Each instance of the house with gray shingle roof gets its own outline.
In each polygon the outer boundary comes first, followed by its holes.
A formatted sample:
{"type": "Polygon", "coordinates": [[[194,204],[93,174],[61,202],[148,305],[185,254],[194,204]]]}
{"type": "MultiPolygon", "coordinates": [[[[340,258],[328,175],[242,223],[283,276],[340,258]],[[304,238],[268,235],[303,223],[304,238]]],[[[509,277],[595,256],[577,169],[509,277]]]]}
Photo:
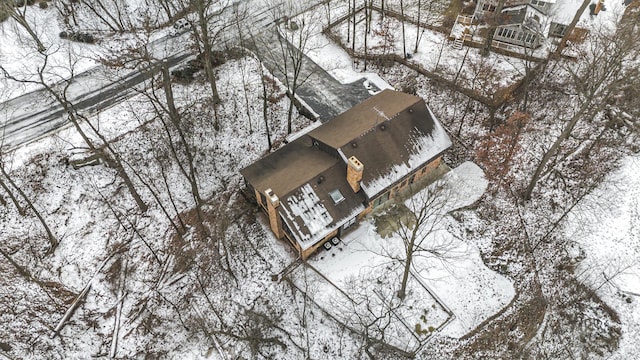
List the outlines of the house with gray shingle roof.
{"type": "Polygon", "coordinates": [[[366,215],[424,176],[440,164],[442,153],[452,145],[447,134],[423,100],[419,97],[390,90],[385,90],[287,144],[280,149],[260,159],[241,171],[250,192],[268,216],[271,229],[277,238],[288,240],[304,260],[320,247],[350,230],[366,215]]]}

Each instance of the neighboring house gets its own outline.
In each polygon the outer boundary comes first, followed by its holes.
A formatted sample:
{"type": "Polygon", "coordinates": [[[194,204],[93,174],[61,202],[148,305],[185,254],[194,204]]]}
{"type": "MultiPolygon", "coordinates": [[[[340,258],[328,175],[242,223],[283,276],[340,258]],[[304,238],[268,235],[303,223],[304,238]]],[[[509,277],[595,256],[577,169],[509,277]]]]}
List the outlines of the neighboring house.
{"type": "Polygon", "coordinates": [[[476,19],[486,22],[493,22],[497,24],[494,40],[530,48],[537,48],[549,37],[563,37],[570,22],[577,9],[571,0],[505,0],[500,14],[495,14],[499,0],[478,0],[474,15],[476,19]]]}
{"type": "Polygon", "coordinates": [[[442,153],[452,145],[449,137],[421,98],[390,90],[385,90],[296,139],[275,152],[241,170],[248,189],[268,216],[272,231],[278,239],[286,238],[298,251],[302,259],[306,259],[323,244],[349,230],[364,216],[428,173],[440,164],[442,153]]]}

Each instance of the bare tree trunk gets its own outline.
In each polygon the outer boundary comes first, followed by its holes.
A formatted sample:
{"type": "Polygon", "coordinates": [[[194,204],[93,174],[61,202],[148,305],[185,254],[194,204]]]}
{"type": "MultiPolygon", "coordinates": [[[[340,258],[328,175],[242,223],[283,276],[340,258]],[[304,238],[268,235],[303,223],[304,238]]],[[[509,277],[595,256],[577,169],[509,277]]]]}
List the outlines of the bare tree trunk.
{"type": "Polygon", "coordinates": [[[558,138],[554,142],[550,148],[546,151],[542,159],[538,164],[534,173],[525,191],[524,197],[526,201],[530,199],[534,188],[540,179],[541,175],[547,164],[551,160],[552,156],[556,154],[560,148],[561,144],[568,138],[576,125],[589,108],[590,103],[585,103],[568,123],[558,138]]]}
{"type": "Polygon", "coordinates": [[[18,24],[26,30],[29,35],[34,41],[36,45],[38,52],[43,53],[46,51],[46,48],[27,20],[26,19],[27,0],[24,1],[21,9],[15,6],[15,2],[13,0],[9,0],[3,3],[0,3],[0,10],[7,12],[16,22],[18,24]],[[20,9],[21,11],[17,10],[20,9]]]}
{"type": "Polygon", "coordinates": [[[34,283],[40,287],[46,294],[49,298],[53,299],[50,294],[46,284],[41,280],[37,278],[25,267],[17,263],[17,260],[13,259],[12,254],[5,251],[0,248],[0,255],[6,259],[16,270],[18,274],[26,280],[34,283]]]}
{"type": "MultiPolygon", "coordinates": [[[[349,22],[351,21],[351,17],[348,17],[347,22],[347,40],[346,38],[347,43],[349,43],[351,39],[351,27],[349,22]]],[[[352,11],[351,6],[351,1],[349,0],[347,0],[348,9],[347,14],[351,14],[352,11]]]]}
{"type": "MultiPolygon", "coordinates": [[[[205,72],[210,85],[210,89],[212,94],[212,101],[214,106],[220,103],[220,102],[215,75],[213,68],[211,59],[212,53],[212,39],[209,33],[207,16],[206,11],[210,4],[204,2],[207,0],[196,0],[192,2],[195,6],[198,17],[198,21],[200,30],[200,35],[198,31],[194,31],[195,36],[202,42],[204,55],[204,62],[205,72]]],[[[216,116],[214,120],[214,126],[216,130],[219,130],[220,126],[218,117],[216,116]]]]}
{"type": "Polygon", "coordinates": [[[26,213],[23,207],[21,206],[13,193],[4,182],[1,177],[0,180],[0,185],[3,189],[8,195],[16,207],[20,215],[24,216],[26,213]]]}
{"type": "Polygon", "coordinates": [[[124,32],[124,28],[120,27],[116,19],[112,15],[110,11],[106,10],[103,4],[99,0],[97,3],[98,7],[94,3],[86,1],[82,3],[96,16],[96,18],[100,19],[102,23],[108,26],[112,31],[117,32],[124,32]]]}
{"type": "Polygon", "coordinates": [[[568,26],[565,33],[561,39],[554,53],[557,56],[561,55],[562,52],[566,46],[567,41],[574,29],[583,13],[590,3],[590,0],[583,0],[583,2],[569,25],[568,26]]]}
{"type": "Polygon", "coordinates": [[[499,0],[495,10],[493,14],[494,14],[491,20],[490,26],[488,30],[486,40],[481,52],[482,56],[488,56],[491,50],[493,40],[496,30],[497,26],[501,23],[501,15],[504,4],[506,0],[499,0]]]}
{"type": "Polygon", "coordinates": [[[356,33],[356,0],[353,0],[352,10],[353,12],[353,27],[352,31],[353,35],[352,40],[352,50],[355,54],[356,33]]]}
{"type": "MultiPolygon", "coordinates": [[[[351,20],[351,16],[350,15],[347,19],[347,42],[348,44],[351,40],[351,23],[350,25],[351,20]]],[[[347,14],[351,14],[351,1],[349,0],[347,0],[347,14]]]]}
{"type": "Polygon", "coordinates": [[[164,167],[161,161],[156,158],[160,165],[160,173],[162,177],[170,202],[178,220],[181,229],[185,230],[186,226],[182,220],[181,213],[178,209],[174,199],[171,187],[168,182],[168,181],[164,167]]]}
{"type": "Polygon", "coordinates": [[[163,213],[169,221],[176,232],[181,237],[185,232],[185,228],[183,223],[181,228],[177,225],[167,209],[162,202],[157,190],[153,188],[150,182],[143,179],[139,172],[134,170],[134,173],[138,179],[149,191],[152,196],[153,197],[163,213]]]}
{"type": "Polygon", "coordinates": [[[447,40],[445,39],[443,39],[443,40],[440,47],[435,65],[434,66],[434,72],[437,72],[438,70],[439,63],[444,49],[445,44],[447,40]]]}
{"type": "Polygon", "coordinates": [[[331,24],[331,1],[326,1],[326,8],[327,20],[327,24],[331,24]]]}
{"type": "Polygon", "coordinates": [[[183,146],[185,155],[187,158],[187,164],[189,172],[187,178],[190,183],[192,193],[199,216],[202,217],[201,210],[203,203],[202,197],[201,197],[197,180],[197,172],[194,163],[194,158],[190,146],[182,129],[181,122],[181,117],[175,106],[168,68],[165,63],[162,69],[163,73],[163,86],[167,101],[167,105],[169,110],[169,116],[179,136],[183,146]]]}
{"type": "MultiPolygon", "coordinates": [[[[88,119],[75,113],[75,109],[69,112],[69,120],[73,123],[75,128],[80,132],[84,139],[90,141],[86,144],[99,154],[108,166],[116,170],[117,174],[123,181],[129,192],[133,198],[141,212],[145,212],[148,210],[148,206],[142,199],[129,175],[124,168],[122,160],[119,154],[111,146],[109,142],[88,119]],[[88,137],[84,133],[80,126],[78,118],[85,121],[85,122],[102,142],[102,148],[96,148],[88,137]]],[[[63,100],[66,104],[67,100],[63,100]]]]}
{"type": "Polygon", "coordinates": [[[464,67],[465,62],[468,56],[468,54],[470,49],[468,46],[466,50],[459,68],[453,81],[454,86],[455,85],[464,67]]]}
{"type": "Polygon", "coordinates": [[[406,42],[405,21],[404,6],[404,1],[400,0],[401,18],[402,33],[403,53],[403,57],[405,60],[407,59],[406,42]]]}
{"type": "Polygon", "coordinates": [[[406,258],[405,260],[403,274],[401,282],[401,286],[397,294],[397,295],[402,301],[405,298],[407,285],[413,258],[412,258],[414,250],[416,237],[417,235],[418,226],[416,226],[413,231],[411,237],[408,247],[406,249],[406,258]]]}
{"type": "Polygon", "coordinates": [[[173,18],[175,9],[175,6],[173,6],[174,2],[170,0],[156,0],[155,3],[159,5],[163,10],[167,18],[169,19],[173,18]]]}
{"type": "Polygon", "coordinates": [[[420,41],[421,17],[421,6],[422,1],[418,0],[417,7],[418,5],[417,14],[417,23],[416,36],[416,40],[414,49],[414,53],[417,53],[420,41]]]}
{"type": "Polygon", "coordinates": [[[47,223],[39,211],[35,207],[33,203],[22,190],[12,179],[6,171],[4,167],[4,163],[0,160],[0,171],[4,177],[9,183],[12,187],[16,189],[21,198],[25,201],[27,205],[33,212],[36,216],[43,227],[47,235],[49,241],[50,247],[47,253],[52,253],[56,248],[58,246],[59,242],[49,227],[47,223]]]}
{"type": "Polygon", "coordinates": [[[268,109],[268,96],[267,85],[264,71],[264,67],[260,64],[261,81],[263,93],[263,117],[265,128],[268,146],[268,150],[271,150],[272,146],[271,136],[269,124],[268,109]]]}
{"type": "Polygon", "coordinates": [[[372,10],[371,5],[371,1],[369,1],[369,5],[368,7],[365,1],[365,8],[364,6],[365,14],[365,30],[363,35],[364,37],[364,71],[368,70],[367,69],[368,51],[368,37],[371,19],[369,15],[370,14],[372,10]]]}

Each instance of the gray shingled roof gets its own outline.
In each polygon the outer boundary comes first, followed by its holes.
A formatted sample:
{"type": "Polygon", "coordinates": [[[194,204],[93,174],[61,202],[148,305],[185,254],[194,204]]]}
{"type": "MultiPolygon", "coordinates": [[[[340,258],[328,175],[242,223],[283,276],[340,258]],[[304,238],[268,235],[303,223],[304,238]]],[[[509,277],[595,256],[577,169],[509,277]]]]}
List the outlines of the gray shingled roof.
{"type": "Polygon", "coordinates": [[[270,187],[281,200],[280,214],[303,248],[309,247],[364,209],[365,203],[409,173],[435,158],[451,146],[451,142],[441,126],[421,98],[390,90],[385,90],[331,120],[240,171],[248,183],[261,193],[270,187]],[[346,180],[347,157],[354,155],[365,165],[362,183],[363,191],[354,194],[346,180]],[[329,193],[337,189],[345,199],[336,204],[329,193]]]}

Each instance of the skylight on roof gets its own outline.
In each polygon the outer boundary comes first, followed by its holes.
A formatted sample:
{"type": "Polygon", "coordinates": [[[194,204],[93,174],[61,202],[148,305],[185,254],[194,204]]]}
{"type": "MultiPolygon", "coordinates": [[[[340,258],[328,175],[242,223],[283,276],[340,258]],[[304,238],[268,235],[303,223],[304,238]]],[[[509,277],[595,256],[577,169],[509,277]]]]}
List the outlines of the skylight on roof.
{"type": "Polygon", "coordinates": [[[344,197],[338,189],[336,189],[329,192],[329,194],[330,196],[334,202],[334,204],[337,204],[346,199],[344,197]]]}

